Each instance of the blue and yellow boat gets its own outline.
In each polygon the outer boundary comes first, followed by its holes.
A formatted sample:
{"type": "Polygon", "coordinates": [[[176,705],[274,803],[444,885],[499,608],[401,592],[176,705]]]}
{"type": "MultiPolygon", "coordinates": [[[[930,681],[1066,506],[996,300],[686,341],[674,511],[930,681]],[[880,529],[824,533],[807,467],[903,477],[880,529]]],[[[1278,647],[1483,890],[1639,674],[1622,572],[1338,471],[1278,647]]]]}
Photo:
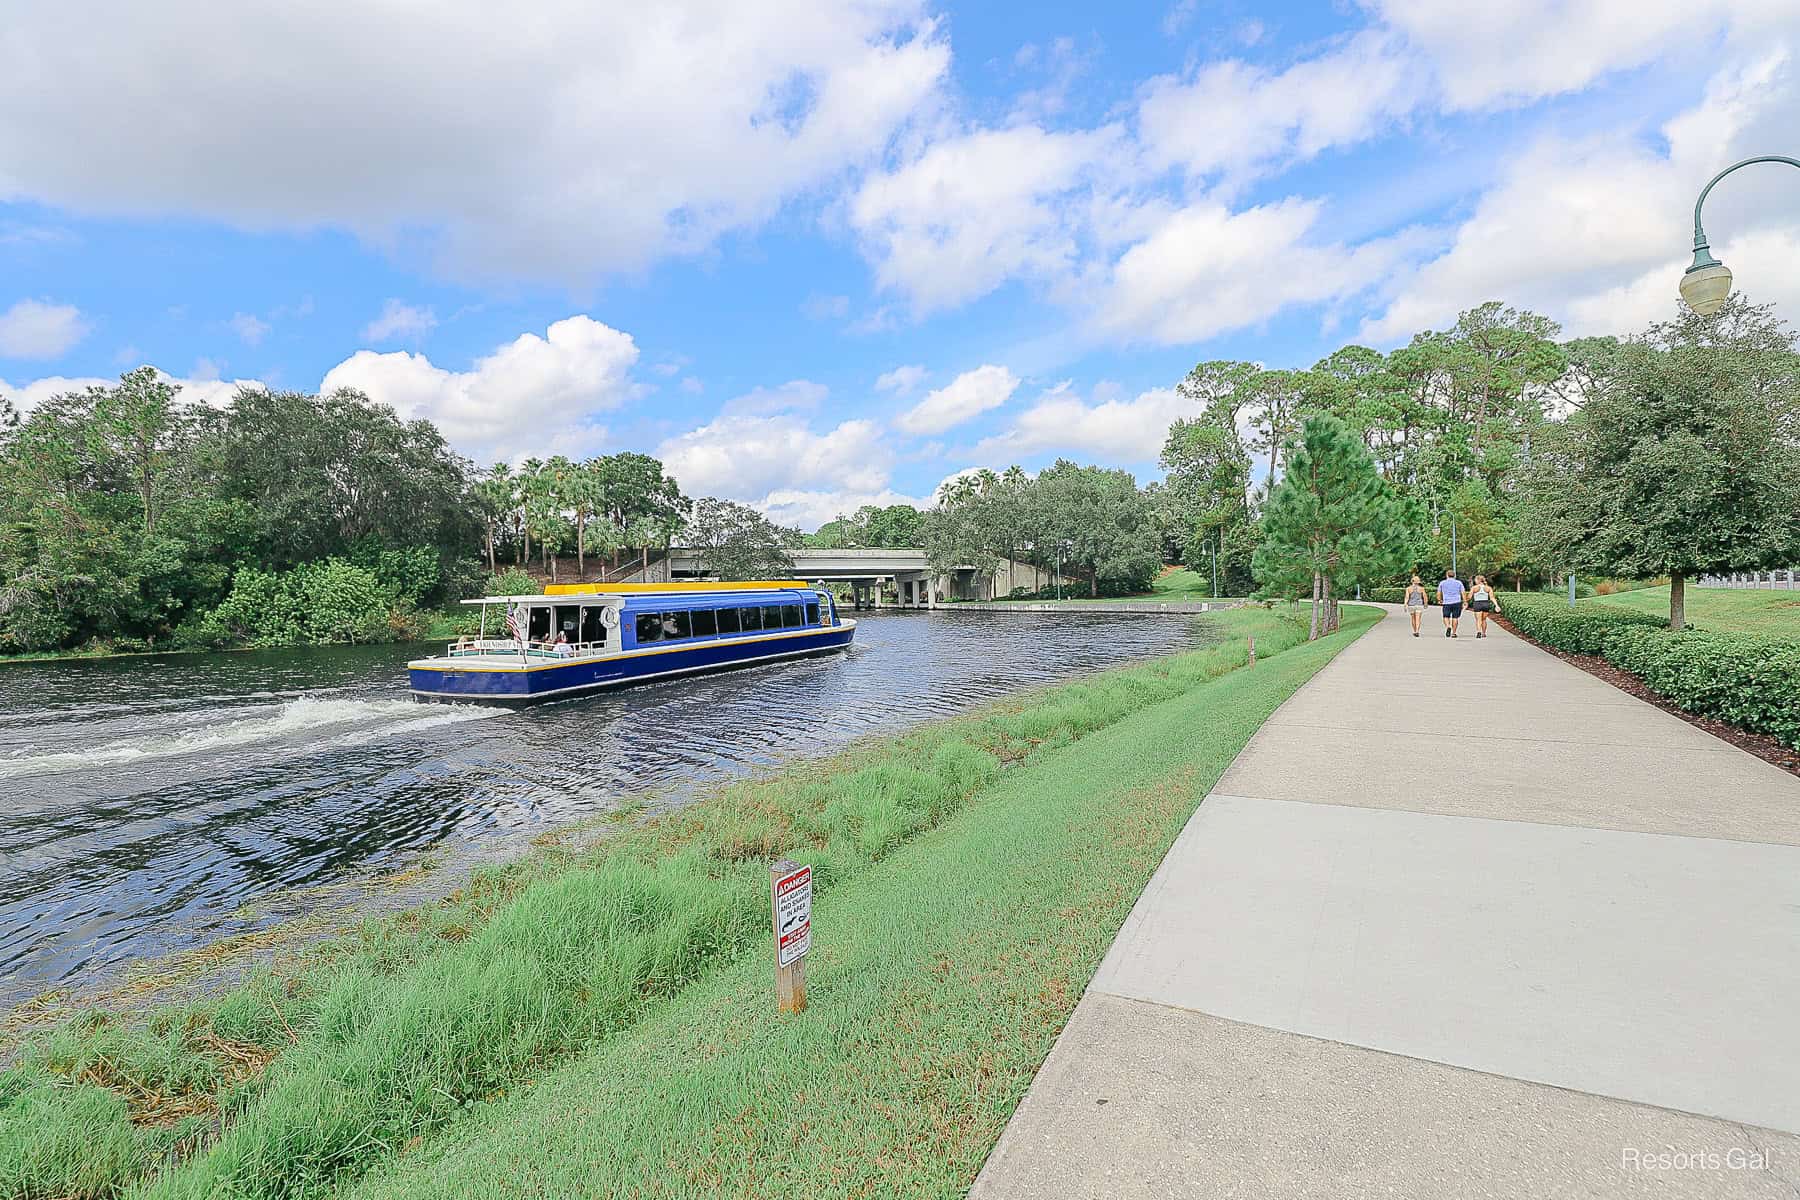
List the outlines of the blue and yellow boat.
{"type": "Polygon", "coordinates": [[[511,704],[536,701],[675,676],[761,664],[845,649],[853,639],[856,621],[838,615],[831,593],[796,580],[614,585],[551,585],[543,595],[492,597],[464,602],[483,607],[480,634],[451,644],[444,655],[408,662],[411,692],[422,700],[511,704]]]}

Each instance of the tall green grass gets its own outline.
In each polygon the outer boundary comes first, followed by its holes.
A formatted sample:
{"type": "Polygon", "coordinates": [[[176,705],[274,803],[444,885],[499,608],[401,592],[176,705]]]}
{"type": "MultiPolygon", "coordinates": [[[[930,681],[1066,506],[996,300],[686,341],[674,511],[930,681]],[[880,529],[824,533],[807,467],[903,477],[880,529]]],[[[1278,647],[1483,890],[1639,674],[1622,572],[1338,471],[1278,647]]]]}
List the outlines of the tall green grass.
{"type": "Polygon", "coordinates": [[[721,1196],[926,1197],[961,1200],[1138,895],[1195,807],[1269,713],[1369,623],[1368,610],[1345,609],[1346,631],[1182,693],[996,780],[958,813],[817,903],[808,972],[810,1007],[799,1018],[776,1013],[767,956],[751,955],[712,973],[617,1038],[608,1039],[432,1141],[383,1162],[350,1194],[353,1200],[575,1196],[622,1196],[692,1200],[721,1196]]]}
{"type": "Polygon", "coordinates": [[[913,837],[940,824],[1010,765],[1064,745],[1241,666],[1245,634],[1256,635],[1260,658],[1300,643],[1305,630],[1279,613],[1239,609],[1216,617],[1230,639],[1210,649],[1097,675],[737,786],[579,853],[554,848],[481,876],[445,902],[365,924],[357,933],[258,973],[217,1000],[156,1012],[144,1021],[99,1012],[63,1027],[0,1076],[0,1196],[295,1196],[316,1194],[360,1173],[370,1163],[455,1122],[596,1041],[631,1026],[651,1006],[761,941],[769,923],[766,862],[784,853],[805,855],[821,895],[866,871],[913,837]]]}

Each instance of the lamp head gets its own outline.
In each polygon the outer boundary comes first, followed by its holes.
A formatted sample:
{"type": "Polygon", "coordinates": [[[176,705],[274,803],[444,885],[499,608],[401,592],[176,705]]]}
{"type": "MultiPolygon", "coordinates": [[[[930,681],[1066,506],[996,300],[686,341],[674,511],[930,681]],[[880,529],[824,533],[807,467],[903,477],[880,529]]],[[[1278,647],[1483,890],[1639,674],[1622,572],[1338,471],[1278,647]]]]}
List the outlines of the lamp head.
{"type": "Polygon", "coordinates": [[[1729,269],[1703,250],[1697,250],[1695,256],[1696,262],[1685,273],[1679,287],[1681,297],[1691,310],[1702,316],[1711,316],[1723,307],[1731,291],[1732,275],[1729,269]]]}

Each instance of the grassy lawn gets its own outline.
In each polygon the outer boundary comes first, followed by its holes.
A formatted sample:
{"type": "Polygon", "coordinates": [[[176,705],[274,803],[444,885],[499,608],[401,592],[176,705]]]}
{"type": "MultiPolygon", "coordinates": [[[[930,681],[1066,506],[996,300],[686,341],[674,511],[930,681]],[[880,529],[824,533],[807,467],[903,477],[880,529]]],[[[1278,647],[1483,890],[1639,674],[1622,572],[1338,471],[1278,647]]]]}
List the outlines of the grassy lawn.
{"type": "MultiPolygon", "coordinates": [[[[1800,591],[1711,588],[1700,588],[1689,585],[1684,592],[1686,621],[1698,628],[1718,632],[1740,632],[1800,636],[1800,591]]],[[[1663,586],[1582,599],[1579,604],[1609,604],[1623,606],[1666,617],[1669,610],[1669,587],[1663,586]]]]}
{"type": "MultiPolygon", "coordinates": [[[[1348,638],[1296,650],[1304,629],[1282,614],[1251,608],[1213,616],[1228,637],[1207,649],[1084,678],[749,781],[575,851],[551,839],[526,859],[485,873],[443,902],[368,922],[351,935],[283,958],[226,994],[164,1010],[85,1013],[23,1049],[16,1068],[0,1072],[0,1196],[292,1196],[344,1185],[403,1151],[409,1164],[564,1065],[630,1045],[636,1028],[691,992],[760,968],[768,921],[767,861],[789,852],[813,864],[822,914],[971,806],[998,812],[1019,804],[1017,778],[1069,807],[1103,795],[1128,808],[1156,809],[1149,795],[1124,801],[1116,782],[1137,776],[1112,762],[1180,764],[1198,780],[1167,816],[1189,806],[1274,705],[1348,638]],[[1124,721],[1179,700],[1184,716],[1139,728],[1105,757],[1031,774],[1041,763],[1124,721]],[[1264,663],[1238,677],[1245,634],[1255,634],[1264,663]]],[[[990,864],[1087,855],[1094,836],[1077,806],[1048,826],[1023,809],[1001,820],[1042,841],[1000,853],[990,864]]],[[[967,899],[997,930],[983,935],[1022,948],[1046,914],[1022,913],[1015,931],[1005,889],[967,899]]],[[[881,958],[913,937],[891,902],[864,951],[881,958]]],[[[906,1042],[877,1008],[864,1010],[871,1054],[906,1042]]],[[[819,953],[814,1001],[829,989],[833,958],[858,944],[844,939],[819,953]]],[[[874,974],[898,982],[938,968],[913,957],[874,974]]],[[[1027,1079],[1059,1015],[1029,1048],[1010,1050],[1027,1079]]],[[[1102,946],[1122,908],[1085,933],[1084,947],[1102,946]]],[[[1076,992],[1092,966],[1091,954],[1068,967],[1076,992]]],[[[1126,905],[1143,879],[1129,874],[1120,899],[1126,905]]],[[[1028,954],[1002,975],[1040,969],[1028,954]]],[[[1074,992],[1051,997],[1065,1012],[1074,992]]],[[[730,1070],[757,1070],[737,1057],[730,1070]]]]}
{"type": "Polygon", "coordinates": [[[622,1035],[480,1108],[452,1134],[390,1160],[349,1194],[363,1200],[445,1196],[776,1196],[959,1197],[971,1183],[1137,896],[1185,821],[1244,743],[1278,705],[1374,620],[1370,610],[1349,608],[1342,634],[1185,690],[994,781],[944,824],[899,848],[855,883],[819,900],[808,972],[811,1008],[798,1018],[775,1014],[767,956],[751,953],[681,994],[622,1035]]]}
{"type": "Polygon", "coordinates": [[[1204,601],[1212,598],[1212,582],[1209,574],[1196,572],[1184,567],[1162,574],[1152,583],[1150,594],[1145,598],[1175,601],[1204,601]]]}

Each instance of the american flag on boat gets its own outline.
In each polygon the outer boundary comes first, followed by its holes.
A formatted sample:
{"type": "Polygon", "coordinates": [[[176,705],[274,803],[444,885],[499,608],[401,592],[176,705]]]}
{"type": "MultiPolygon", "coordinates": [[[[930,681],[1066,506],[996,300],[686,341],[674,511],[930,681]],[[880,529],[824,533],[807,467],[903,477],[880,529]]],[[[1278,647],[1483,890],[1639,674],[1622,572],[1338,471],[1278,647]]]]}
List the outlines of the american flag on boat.
{"type": "Polygon", "coordinates": [[[517,641],[523,642],[525,638],[523,619],[523,604],[509,604],[506,611],[505,626],[510,637],[517,641]]]}

